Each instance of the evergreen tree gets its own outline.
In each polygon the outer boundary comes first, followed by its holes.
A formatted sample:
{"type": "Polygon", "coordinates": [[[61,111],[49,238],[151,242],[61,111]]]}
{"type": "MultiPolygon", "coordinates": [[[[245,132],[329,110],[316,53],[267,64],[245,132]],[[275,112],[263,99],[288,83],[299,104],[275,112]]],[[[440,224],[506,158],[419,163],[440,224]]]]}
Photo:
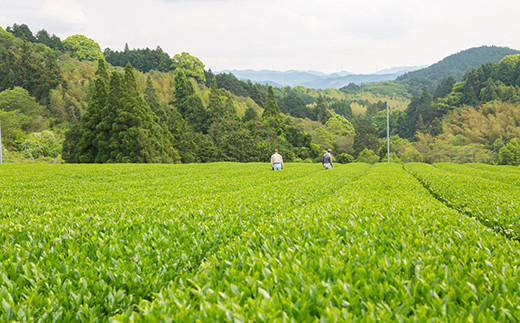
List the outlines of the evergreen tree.
{"type": "Polygon", "coordinates": [[[105,64],[105,60],[102,58],[101,57],[98,61],[98,69],[97,69],[95,74],[96,76],[101,78],[104,82],[108,84],[110,80],[110,76],[107,68],[105,64]]]}
{"type": "Polygon", "coordinates": [[[62,157],[65,162],[70,163],[75,163],[80,162],[75,158],[78,154],[78,143],[81,139],[81,125],[82,124],[78,123],[73,125],[70,129],[65,132],[65,138],[63,142],[62,149],[62,157]]]}
{"type": "Polygon", "coordinates": [[[414,94],[411,99],[411,101],[407,108],[405,112],[406,113],[404,137],[409,139],[414,137],[417,129],[417,123],[419,119],[419,115],[422,115],[421,104],[421,98],[414,94]]]}
{"type": "Polygon", "coordinates": [[[258,119],[258,114],[254,108],[250,106],[246,109],[243,119],[243,122],[253,121],[257,121],[258,119]]]}
{"type": "Polygon", "coordinates": [[[50,90],[56,88],[60,84],[64,84],[64,79],[61,72],[60,68],[58,64],[57,57],[50,51],[46,56],[44,61],[43,72],[37,82],[36,90],[35,91],[36,97],[40,97],[43,101],[47,102],[49,97],[50,90]]]}
{"type": "Polygon", "coordinates": [[[192,87],[182,69],[179,69],[176,74],[174,79],[175,85],[175,106],[180,114],[184,117],[186,113],[187,108],[186,103],[191,95],[195,94],[192,87]]]}
{"type": "Polygon", "coordinates": [[[238,120],[237,111],[235,106],[234,105],[232,97],[230,93],[228,91],[226,94],[225,108],[225,112],[228,117],[229,118],[238,120]]]}
{"type": "Polygon", "coordinates": [[[152,80],[150,76],[148,76],[145,89],[144,96],[145,101],[157,117],[160,124],[164,123],[167,119],[167,115],[166,110],[160,102],[153,84],[152,80]]]}
{"type": "Polygon", "coordinates": [[[317,121],[318,121],[324,124],[326,124],[326,123],[331,116],[331,115],[327,108],[327,104],[323,96],[320,94],[316,101],[316,108],[315,106],[317,121]]]}
{"type": "Polygon", "coordinates": [[[354,156],[357,158],[360,153],[365,149],[373,150],[374,154],[377,150],[379,145],[377,136],[376,129],[368,119],[364,118],[356,125],[356,134],[354,138],[353,146],[354,152],[354,156]]]}
{"type": "Polygon", "coordinates": [[[35,90],[37,86],[39,79],[43,69],[40,62],[31,48],[27,39],[23,36],[23,41],[20,49],[20,53],[18,63],[16,68],[17,74],[17,78],[19,85],[27,90],[34,96],[39,100],[42,96],[36,95],[35,90]]]}
{"type": "Polygon", "coordinates": [[[262,116],[262,118],[279,117],[280,115],[280,110],[277,104],[274,94],[273,87],[269,85],[268,92],[267,103],[266,103],[262,116]]]}
{"type": "Polygon", "coordinates": [[[342,99],[342,100],[330,104],[329,108],[330,108],[340,115],[343,116],[349,120],[353,119],[352,118],[352,110],[351,106],[347,102],[347,101],[342,99]]]}
{"type": "Polygon", "coordinates": [[[110,83],[108,92],[107,103],[102,109],[100,113],[102,117],[100,118],[101,120],[96,127],[97,133],[95,141],[98,149],[94,162],[99,163],[105,163],[110,161],[111,157],[111,151],[119,149],[117,141],[112,142],[112,138],[114,131],[113,126],[119,110],[121,110],[122,100],[124,92],[124,84],[123,75],[119,72],[115,71],[110,74],[110,83]]]}
{"type": "Polygon", "coordinates": [[[193,129],[194,131],[206,133],[208,129],[210,120],[207,109],[205,108],[201,99],[198,95],[195,94],[189,97],[185,104],[185,111],[184,118],[193,129]]]}
{"type": "Polygon", "coordinates": [[[489,78],[485,83],[485,87],[481,90],[479,98],[481,102],[488,102],[499,99],[499,97],[497,93],[497,88],[493,79],[489,78]]]}
{"type": "Polygon", "coordinates": [[[420,109],[422,116],[424,125],[429,125],[433,120],[436,116],[436,111],[434,105],[433,105],[431,96],[427,88],[424,88],[422,94],[420,98],[420,109]]]}
{"type": "Polygon", "coordinates": [[[128,162],[151,163],[164,162],[171,162],[172,156],[165,158],[164,156],[172,152],[172,146],[168,147],[168,141],[163,138],[163,130],[154,120],[154,115],[150,108],[141,97],[138,91],[137,84],[131,65],[129,64],[125,67],[124,82],[124,91],[120,108],[116,115],[112,128],[113,132],[111,139],[111,157],[110,161],[127,163],[128,162]]]}
{"type": "Polygon", "coordinates": [[[293,91],[291,92],[280,100],[280,108],[281,112],[285,113],[298,118],[304,118],[309,116],[308,110],[306,106],[305,102],[298,93],[293,91]]]}
{"type": "Polygon", "coordinates": [[[443,98],[447,96],[452,90],[455,83],[455,78],[454,80],[453,76],[449,76],[442,81],[435,91],[434,95],[434,99],[443,98]]]}
{"type": "Polygon", "coordinates": [[[37,41],[32,32],[26,24],[17,25],[15,22],[12,27],[7,26],[6,31],[12,33],[15,37],[20,38],[24,38],[29,41],[31,42],[35,42],[37,41]]]}
{"type": "Polygon", "coordinates": [[[48,32],[44,29],[40,30],[39,30],[36,35],[36,42],[44,44],[52,48],[51,45],[51,38],[48,32]]]}
{"type": "Polygon", "coordinates": [[[463,84],[462,89],[462,95],[460,103],[472,106],[476,105],[478,101],[478,93],[480,92],[479,87],[479,77],[477,69],[473,69],[472,71],[464,76],[463,84]]]}
{"type": "Polygon", "coordinates": [[[217,82],[215,77],[213,77],[210,88],[209,103],[207,108],[211,122],[215,122],[225,117],[226,112],[224,104],[220,97],[220,92],[217,86],[217,82]]]}
{"type": "Polygon", "coordinates": [[[168,129],[172,136],[172,141],[173,147],[179,152],[181,163],[188,163],[195,162],[196,158],[195,153],[196,149],[195,134],[192,129],[188,124],[183,118],[178,111],[172,110],[169,116],[167,123],[168,129]]]}
{"type": "Polygon", "coordinates": [[[90,103],[87,110],[83,116],[80,130],[81,136],[77,146],[75,161],[83,163],[92,163],[96,161],[96,157],[99,153],[98,126],[104,118],[103,112],[107,105],[108,95],[105,82],[102,78],[98,77],[95,82],[95,86],[92,94],[90,103]]]}
{"type": "Polygon", "coordinates": [[[435,137],[439,135],[443,132],[442,123],[437,117],[431,122],[430,134],[435,137]]]}
{"type": "Polygon", "coordinates": [[[254,83],[256,84],[250,86],[248,95],[254,101],[261,107],[265,107],[266,99],[265,92],[263,91],[261,86],[257,83],[254,83]]]}
{"type": "Polygon", "coordinates": [[[421,113],[419,113],[418,116],[417,121],[415,125],[416,134],[417,132],[421,132],[424,133],[426,129],[426,127],[423,121],[423,117],[421,113]]]}

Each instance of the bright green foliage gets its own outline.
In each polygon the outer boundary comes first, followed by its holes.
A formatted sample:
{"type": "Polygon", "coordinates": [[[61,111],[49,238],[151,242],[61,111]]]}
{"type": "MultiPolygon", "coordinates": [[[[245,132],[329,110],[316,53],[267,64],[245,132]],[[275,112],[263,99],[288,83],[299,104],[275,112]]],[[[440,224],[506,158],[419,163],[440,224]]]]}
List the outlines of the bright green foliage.
{"type": "Polygon", "coordinates": [[[70,36],[63,40],[64,49],[71,52],[73,57],[77,58],[80,60],[98,61],[100,59],[104,59],[101,49],[98,43],[91,39],[83,35],[74,35],[70,36]]]}
{"type": "Polygon", "coordinates": [[[516,138],[513,138],[511,141],[499,150],[499,164],[504,165],[511,165],[516,166],[520,165],[520,144],[516,138]]]}
{"type": "Polygon", "coordinates": [[[353,125],[344,117],[338,114],[334,114],[331,118],[330,117],[326,123],[327,130],[337,135],[343,136],[351,134],[351,135],[356,133],[355,132],[353,125]]]}
{"type": "Polygon", "coordinates": [[[441,163],[436,163],[435,166],[440,169],[454,173],[463,174],[463,175],[470,174],[473,176],[477,176],[488,179],[512,185],[520,186],[520,168],[511,166],[502,166],[483,164],[471,163],[473,164],[465,164],[441,163]]]}
{"type": "Polygon", "coordinates": [[[337,162],[340,163],[345,164],[354,162],[354,158],[352,155],[345,153],[341,153],[343,154],[339,154],[336,158],[337,162]]]}
{"type": "Polygon", "coordinates": [[[197,57],[191,56],[188,52],[183,52],[180,54],[176,54],[172,59],[172,67],[178,70],[182,70],[186,75],[186,76],[195,78],[198,82],[202,83],[206,82],[205,78],[204,69],[205,65],[197,57]]]}
{"type": "MultiPolygon", "coordinates": [[[[339,164],[332,170],[324,171],[316,164],[287,164],[282,172],[271,172],[268,164],[215,163],[207,165],[8,165],[0,168],[0,276],[0,321],[87,321],[252,321],[518,321],[520,317],[519,243],[491,230],[475,219],[471,212],[478,211],[482,217],[494,218],[499,201],[488,201],[489,208],[469,209],[462,213],[446,205],[465,195],[468,206],[481,195],[470,190],[438,200],[413,176],[397,164],[339,164]]],[[[469,175],[455,177],[426,164],[407,164],[406,169],[427,178],[430,191],[445,178],[464,179],[466,186],[488,185],[488,181],[469,175]]],[[[510,166],[497,172],[520,173],[510,166]]],[[[502,196],[517,197],[511,190],[502,196]]]]}
{"type": "Polygon", "coordinates": [[[29,93],[28,91],[20,87],[17,87],[0,92],[0,121],[2,128],[2,144],[8,146],[16,146],[17,137],[21,133],[33,132],[41,130],[42,125],[42,121],[39,116],[43,109],[29,93]]]}
{"type": "Polygon", "coordinates": [[[450,171],[443,171],[430,165],[413,163],[405,165],[405,169],[417,177],[420,182],[437,198],[462,213],[475,217],[484,224],[497,232],[515,240],[520,240],[520,201],[518,194],[519,191],[517,186],[484,178],[472,176],[471,171],[466,174],[455,173],[450,171]]]}
{"type": "Polygon", "coordinates": [[[380,159],[380,157],[372,150],[365,148],[364,150],[359,153],[359,155],[356,160],[358,162],[360,162],[372,164],[377,163],[380,159]]]}
{"type": "Polygon", "coordinates": [[[411,162],[421,162],[423,161],[423,157],[421,153],[416,149],[410,146],[405,148],[405,150],[401,156],[402,161],[406,163],[411,162]]]}

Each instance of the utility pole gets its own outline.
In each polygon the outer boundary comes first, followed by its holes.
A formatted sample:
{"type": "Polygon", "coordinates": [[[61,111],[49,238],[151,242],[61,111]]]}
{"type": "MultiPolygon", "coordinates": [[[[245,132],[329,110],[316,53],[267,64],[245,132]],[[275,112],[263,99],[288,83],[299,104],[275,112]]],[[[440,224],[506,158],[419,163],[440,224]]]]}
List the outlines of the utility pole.
{"type": "Polygon", "coordinates": [[[389,129],[389,107],[388,100],[386,105],[387,111],[387,161],[389,164],[390,160],[390,146],[389,129]]]}

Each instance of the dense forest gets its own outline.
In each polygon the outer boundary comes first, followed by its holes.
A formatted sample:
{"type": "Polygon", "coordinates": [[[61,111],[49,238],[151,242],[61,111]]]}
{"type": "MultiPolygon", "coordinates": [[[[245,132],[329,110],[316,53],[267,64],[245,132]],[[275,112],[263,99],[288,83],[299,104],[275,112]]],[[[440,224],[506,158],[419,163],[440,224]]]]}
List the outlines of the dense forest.
{"type": "Polygon", "coordinates": [[[127,44],[123,51],[102,50],[94,40],[82,35],[74,35],[62,40],[42,29],[34,35],[27,25],[14,25],[0,30],[0,118],[4,160],[8,162],[25,162],[38,161],[87,163],[132,162],[161,163],[231,161],[245,162],[266,161],[274,148],[278,148],[287,161],[317,161],[324,149],[333,148],[335,161],[344,163],[356,161],[375,162],[386,159],[386,108],[390,107],[391,160],[397,162],[423,161],[482,162],[518,165],[520,160],[520,57],[517,51],[491,47],[475,52],[463,51],[425,69],[404,75],[400,80],[360,84],[350,84],[340,89],[315,90],[303,87],[277,87],[239,80],[231,73],[214,74],[202,61],[186,52],[171,56],[158,46],[154,49],[130,49],[127,44]]]}
{"type": "Polygon", "coordinates": [[[520,51],[504,47],[490,46],[482,46],[465,50],[449,56],[434,64],[426,68],[410,72],[398,77],[397,80],[401,82],[405,82],[412,91],[419,91],[426,86],[433,92],[443,80],[451,76],[457,81],[461,81],[463,76],[474,68],[489,62],[498,62],[506,56],[520,54],[520,51]]]}

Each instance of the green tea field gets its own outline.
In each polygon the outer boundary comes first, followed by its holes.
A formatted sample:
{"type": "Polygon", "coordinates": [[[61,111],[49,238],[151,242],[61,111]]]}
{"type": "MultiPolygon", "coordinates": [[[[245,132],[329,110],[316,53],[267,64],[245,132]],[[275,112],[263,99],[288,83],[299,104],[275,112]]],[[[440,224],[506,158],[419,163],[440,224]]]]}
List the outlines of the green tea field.
{"type": "Polygon", "coordinates": [[[231,321],[242,322],[300,321],[333,322],[337,321],[520,322],[520,167],[477,164],[346,164],[325,172],[319,164],[288,163],[283,171],[272,172],[267,164],[214,163],[175,165],[18,165],[0,164],[0,321],[34,322],[182,322],[231,321]]]}

